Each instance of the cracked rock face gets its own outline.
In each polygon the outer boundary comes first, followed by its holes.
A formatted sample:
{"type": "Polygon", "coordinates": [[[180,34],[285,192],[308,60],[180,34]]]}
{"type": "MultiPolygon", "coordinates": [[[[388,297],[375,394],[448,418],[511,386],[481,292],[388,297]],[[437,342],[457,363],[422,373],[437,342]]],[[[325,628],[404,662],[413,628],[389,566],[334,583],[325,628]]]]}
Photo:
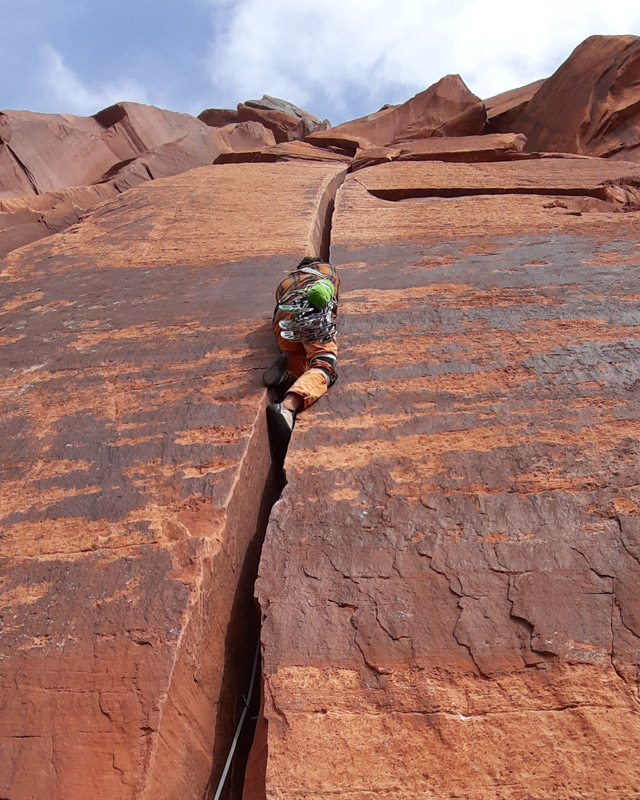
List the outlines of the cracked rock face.
{"type": "Polygon", "coordinates": [[[106,109],[89,118],[10,111],[0,113],[0,257],[23,245],[63,230],[75,223],[91,208],[146,181],[172,176],[193,168],[211,165],[219,154],[237,150],[246,151],[276,144],[272,132],[256,122],[236,123],[214,128],[191,116],[133,103],[121,103],[106,109]]]}
{"type": "Polygon", "coordinates": [[[8,112],[0,119],[0,254],[0,394],[2,429],[0,440],[0,797],[12,800],[201,800],[213,797],[245,698],[259,630],[253,588],[262,614],[262,704],[243,790],[244,760],[236,757],[223,800],[378,800],[624,800],[638,796],[640,728],[640,497],[637,474],[640,436],[640,173],[637,162],[636,37],[595,37],[582,44],[553,77],[483,103],[452,75],[405,103],[291,142],[321,122],[287,102],[267,97],[243,105],[263,123],[223,110],[203,112],[202,119],[121,103],[87,119],[8,112]],[[269,460],[261,373],[275,352],[270,323],[274,288],[303,255],[329,256],[341,274],[339,383],[298,419],[287,458],[285,491],[269,460]],[[513,122],[534,119],[526,137],[513,122]],[[256,586],[261,540],[270,518],[256,586]]]}
{"type": "Polygon", "coordinates": [[[640,781],[637,754],[640,736],[638,579],[640,408],[636,398],[640,353],[639,232],[634,213],[576,214],[548,201],[563,191],[588,192],[619,175],[620,163],[553,159],[502,164],[390,164],[354,172],[338,191],[330,255],[341,271],[341,379],[311,414],[301,416],[285,465],[288,483],[270,518],[256,592],[263,613],[264,701],[251,772],[264,775],[268,797],[527,798],[577,800],[635,796],[640,781]],[[474,194],[497,186],[500,171],[508,195],[474,194]],[[433,186],[456,188],[456,198],[433,197],[433,186]]]}
{"type": "Polygon", "coordinates": [[[378,147],[359,149],[353,161],[353,170],[393,161],[415,161],[426,160],[469,163],[506,160],[517,157],[522,151],[527,139],[521,134],[490,134],[488,135],[453,137],[436,137],[404,142],[394,147],[378,147]]]}
{"type": "Polygon", "coordinates": [[[11,254],[2,264],[1,385],[3,434],[1,439],[0,680],[2,687],[0,795],[11,800],[158,797],[202,798],[211,774],[220,775],[233,731],[237,682],[247,683],[242,649],[257,638],[252,592],[260,541],[256,538],[273,491],[260,376],[273,350],[269,319],[275,286],[304,253],[319,249],[319,223],[344,167],[332,163],[213,166],[137,188],[102,207],[65,233],[11,254]]]}

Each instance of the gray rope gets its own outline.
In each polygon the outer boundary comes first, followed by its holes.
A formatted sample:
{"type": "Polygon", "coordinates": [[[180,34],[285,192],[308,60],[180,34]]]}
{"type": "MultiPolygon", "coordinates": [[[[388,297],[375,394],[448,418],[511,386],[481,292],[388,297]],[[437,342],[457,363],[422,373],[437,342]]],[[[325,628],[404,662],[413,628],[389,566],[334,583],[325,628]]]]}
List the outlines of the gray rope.
{"type": "Polygon", "coordinates": [[[242,712],[231,746],[214,798],[214,800],[219,800],[223,790],[224,784],[232,762],[233,757],[241,731],[248,709],[253,690],[257,667],[260,648],[260,638],[258,638],[249,688],[245,701],[245,706],[242,712]]]}

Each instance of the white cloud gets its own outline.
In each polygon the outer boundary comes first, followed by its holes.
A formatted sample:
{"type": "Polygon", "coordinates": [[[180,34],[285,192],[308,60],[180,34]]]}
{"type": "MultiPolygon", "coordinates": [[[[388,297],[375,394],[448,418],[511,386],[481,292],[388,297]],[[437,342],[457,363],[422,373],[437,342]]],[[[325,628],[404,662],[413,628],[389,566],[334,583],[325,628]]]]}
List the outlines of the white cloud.
{"type": "Polygon", "coordinates": [[[51,111],[59,111],[81,115],[90,115],[116,102],[125,101],[148,103],[146,92],[133,79],[126,79],[116,82],[101,83],[90,86],[82,82],[77,76],[64,62],[62,55],[49,43],[41,47],[41,58],[42,66],[41,81],[47,92],[47,103],[51,111]]]}
{"type": "Polygon", "coordinates": [[[280,96],[321,115],[329,110],[345,119],[358,103],[371,112],[384,102],[400,102],[449,73],[460,73],[471,89],[484,98],[549,75],[583,39],[592,34],[640,33],[640,8],[636,0],[619,0],[609,8],[599,0],[538,0],[534,7],[487,0],[325,0],[321,5],[314,0],[210,0],[219,35],[212,46],[209,71],[219,99],[227,105],[265,93],[280,96]]]}

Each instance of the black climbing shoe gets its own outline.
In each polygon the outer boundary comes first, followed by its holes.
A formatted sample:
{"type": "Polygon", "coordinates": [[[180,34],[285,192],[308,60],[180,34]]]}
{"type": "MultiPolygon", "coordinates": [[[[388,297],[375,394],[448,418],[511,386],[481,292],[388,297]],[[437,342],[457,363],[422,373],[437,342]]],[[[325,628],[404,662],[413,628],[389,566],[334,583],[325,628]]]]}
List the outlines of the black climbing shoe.
{"type": "Polygon", "coordinates": [[[268,405],[266,409],[269,437],[272,455],[274,462],[279,466],[283,465],[295,422],[295,412],[288,409],[284,409],[280,403],[275,402],[268,405]]]}
{"type": "Polygon", "coordinates": [[[286,380],[288,373],[288,368],[289,356],[285,353],[281,353],[274,361],[264,372],[262,378],[263,384],[269,388],[277,388],[286,380]]]}

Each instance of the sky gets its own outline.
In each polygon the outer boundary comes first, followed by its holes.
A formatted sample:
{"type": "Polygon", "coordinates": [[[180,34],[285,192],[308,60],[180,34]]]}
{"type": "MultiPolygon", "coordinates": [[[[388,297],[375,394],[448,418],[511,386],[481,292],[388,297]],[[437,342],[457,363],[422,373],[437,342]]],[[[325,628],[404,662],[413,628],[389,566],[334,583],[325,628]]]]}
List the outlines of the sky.
{"type": "Polygon", "coordinates": [[[483,99],[550,75],[586,37],[595,34],[640,34],[640,0],[537,0],[535,4],[485,0],[317,0],[15,0],[0,0],[0,109],[25,109],[38,112],[89,115],[117,101],[137,101],[196,115],[205,108],[234,108],[240,102],[267,94],[287,100],[335,124],[375,111],[385,103],[401,103],[449,73],[459,73],[472,91],[483,99]]]}

